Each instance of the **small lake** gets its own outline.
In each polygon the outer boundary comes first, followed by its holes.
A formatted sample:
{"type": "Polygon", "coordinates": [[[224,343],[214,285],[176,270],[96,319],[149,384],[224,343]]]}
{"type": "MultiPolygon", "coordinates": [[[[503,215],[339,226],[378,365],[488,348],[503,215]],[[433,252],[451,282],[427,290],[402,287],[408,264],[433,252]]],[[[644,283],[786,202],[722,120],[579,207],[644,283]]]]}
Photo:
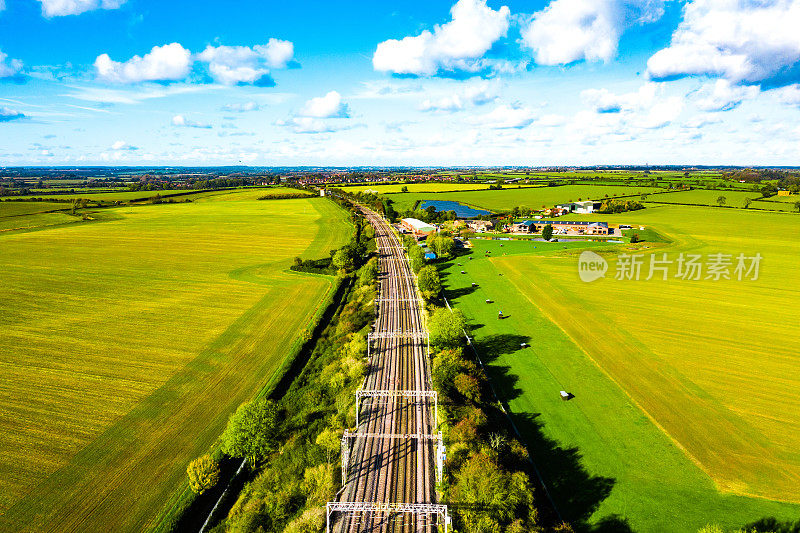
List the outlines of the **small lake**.
{"type": "Polygon", "coordinates": [[[454,211],[459,218],[470,218],[482,215],[492,215],[490,211],[483,210],[470,207],[455,201],[426,200],[421,203],[420,208],[424,210],[428,207],[432,206],[439,212],[450,211],[454,211]]]}

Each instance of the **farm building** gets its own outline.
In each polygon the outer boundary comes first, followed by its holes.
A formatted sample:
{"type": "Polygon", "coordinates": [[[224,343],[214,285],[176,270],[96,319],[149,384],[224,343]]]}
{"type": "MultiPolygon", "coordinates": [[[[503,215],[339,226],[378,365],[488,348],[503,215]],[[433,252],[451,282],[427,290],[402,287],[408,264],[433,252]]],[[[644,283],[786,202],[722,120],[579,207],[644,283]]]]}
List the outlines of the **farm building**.
{"type": "Polygon", "coordinates": [[[519,233],[540,233],[546,224],[553,225],[554,234],[574,234],[597,235],[607,235],[611,232],[606,222],[570,221],[536,220],[534,221],[526,221],[512,225],[512,231],[519,233]]]}
{"type": "Polygon", "coordinates": [[[574,202],[557,205],[556,208],[564,212],[571,213],[588,214],[592,213],[601,206],[601,203],[589,200],[585,201],[574,202]]]}
{"type": "Polygon", "coordinates": [[[436,232],[437,228],[434,226],[414,218],[405,218],[401,220],[401,227],[417,236],[426,236],[436,232]]]}
{"type": "Polygon", "coordinates": [[[787,190],[778,190],[777,196],[791,196],[791,191],[787,190]]]}

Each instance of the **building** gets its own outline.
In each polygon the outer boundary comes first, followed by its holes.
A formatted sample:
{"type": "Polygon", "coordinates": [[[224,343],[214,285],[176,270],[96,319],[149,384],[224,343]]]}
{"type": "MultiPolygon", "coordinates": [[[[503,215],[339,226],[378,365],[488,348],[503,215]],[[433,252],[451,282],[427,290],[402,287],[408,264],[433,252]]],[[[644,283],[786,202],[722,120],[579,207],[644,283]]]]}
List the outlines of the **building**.
{"type": "Polygon", "coordinates": [[[512,224],[511,228],[512,232],[517,233],[535,233],[535,226],[536,222],[532,221],[524,221],[524,222],[512,224]]]}
{"type": "Polygon", "coordinates": [[[519,233],[540,233],[546,225],[552,225],[554,234],[560,234],[564,235],[568,234],[577,235],[607,235],[611,233],[606,222],[570,221],[536,220],[534,221],[526,221],[512,225],[512,231],[519,233]]]}
{"type": "Polygon", "coordinates": [[[401,227],[412,234],[417,237],[424,237],[436,232],[437,228],[420,220],[413,218],[405,218],[401,220],[401,227]]]}
{"type": "Polygon", "coordinates": [[[481,233],[492,230],[495,225],[493,221],[481,220],[471,220],[467,222],[467,226],[476,232],[481,233]]]}
{"type": "Polygon", "coordinates": [[[791,196],[791,191],[787,190],[778,190],[777,196],[791,196]]]}
{"type": "Polygon", "coordinates": [[[557,209],[563,212],[570,213],[588,214],[593,213],[595,209],[599,209],[601,205],[601,202],[596,202],[589,200],[585,201],[582,201],[556,205],[556,209],[557,209]]]}

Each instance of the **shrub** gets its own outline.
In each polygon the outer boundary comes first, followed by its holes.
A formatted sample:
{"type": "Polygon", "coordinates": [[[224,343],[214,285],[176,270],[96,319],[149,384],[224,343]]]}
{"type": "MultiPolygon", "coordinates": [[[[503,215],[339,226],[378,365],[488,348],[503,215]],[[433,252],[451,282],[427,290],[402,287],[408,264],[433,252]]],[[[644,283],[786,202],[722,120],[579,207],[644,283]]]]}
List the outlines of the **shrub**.
{"type": "Polygon", "coordinates": [[[220,476],[220,470],[218,464],[210,455],[206,454],[190,462],[187,468],[187,472],[191,489],[198,494],[202,494],[206,491],[212,488],[219,482],[220,476]]]}

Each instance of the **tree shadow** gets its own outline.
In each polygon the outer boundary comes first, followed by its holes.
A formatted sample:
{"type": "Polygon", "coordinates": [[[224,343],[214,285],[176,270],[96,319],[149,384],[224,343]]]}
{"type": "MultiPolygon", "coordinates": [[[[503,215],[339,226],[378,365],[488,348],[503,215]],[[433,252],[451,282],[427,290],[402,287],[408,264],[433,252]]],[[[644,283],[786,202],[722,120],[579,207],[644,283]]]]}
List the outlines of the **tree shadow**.
{"type": "MultiPolygon", "coordinates": [[[[527,349],[522,347],[523,342],[527,345],[531,340],[528,336],[512,334],[493,334],[473,341],[473,346],[486,366],[495,387],[506,401],[520,396],[523,391],[517,387],[518,376],[512,374],[509,366],[496,364],[496,360],[503,355],[509,355],[527,349]]],[[[470,325],[472,331],[484,326],[480,324],[470,325]]]]}
{"type": "Polygon", "coordinates": [[[478,289],[478,285],[474,286],[468,286],[466,287],[453,289],[449,288],[447,289],[446,294],[447,298],[451,301],[457,300],[459,298],[470,294],[474,292],[478,289]]]}
{"type": "Polygon", "coordinates": [[[752,531],[760,533],[800,533],[800,520],[792,522],[788,521],[782,523],[773,517],[766,517],[749,524],[743,528],[747,531],[752,531]]]}
{"type": "MultiPolygon", "coordinates": [[[[571,523],[576,532],[595,533],[628,532],[632,530],[626,518],[615,515],[609,515],[594,523],[588,522],[600,505],[610,494],[615,483],[615,478],[591,475],[583,465],[580,450],[576,447],[564,447],[546,435],[540,413],[532,412],[514,413],[510,409],[506,402],[519,396],[522,392],[517,386],[519,377],[511,371],[510,367],[496,364],[498,357],[513,354],[523,357],[531,338],[521,335],[500,334],[488,336],[475,341],[474,346],[483,361],[495,389],[504,408],[510,415],[547,490],[539,492],[539,508],[547,506],[543,494],[549,494],[561,519],[571,523]]],[[[554,523],[559,519],[552,515],[549,520],[554,523]]]]}

